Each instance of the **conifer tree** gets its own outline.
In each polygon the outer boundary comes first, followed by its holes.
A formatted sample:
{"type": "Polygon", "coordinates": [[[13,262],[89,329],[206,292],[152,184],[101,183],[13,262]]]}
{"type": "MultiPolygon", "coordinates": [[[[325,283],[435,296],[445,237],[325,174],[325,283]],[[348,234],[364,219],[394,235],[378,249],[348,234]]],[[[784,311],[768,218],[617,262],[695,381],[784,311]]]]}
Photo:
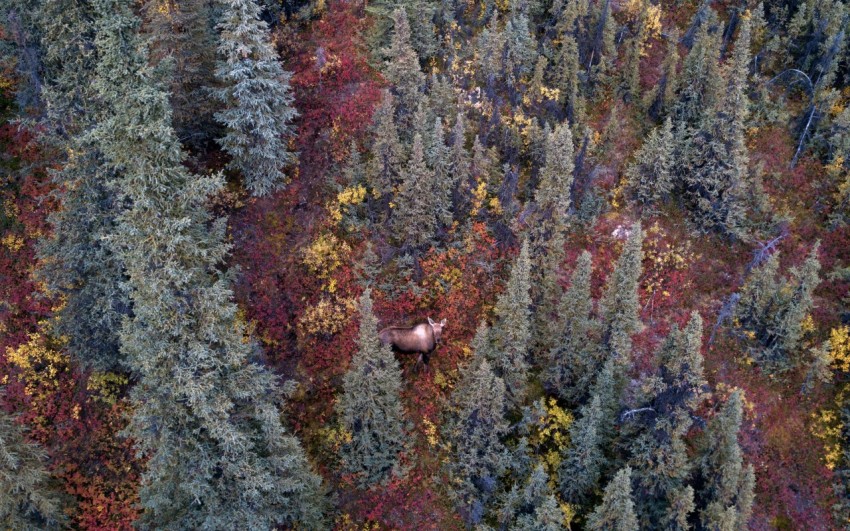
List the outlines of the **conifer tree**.
{"type": "Polygon", "coordinates": [[[549,352],[543,372],[544,383],[547,388],[563,399],[576,404],[588,395],[594,378],[601,362],[599,353],[594,337],[598,324],[592,316],[593,304],[591,296],[591,254],[585,250],[578,258],[568,289],[563,295],[558,306],[558,319],[552,320],[552,326],[557,329],[550,332],[556,339],[555,345],[549,352]]]}
{"type": "Polygon", "coordinates": [[[531,337],[530,261],[528,241],[525,241],[513,267],[505,290],[498,298],[495,309],[495,321],[491,336],[493,343],[492,362],[495,372],[505,380],[508,402],[513,407],[521,405],[525,396],[529,365],[527,359],[531,337]]]}
{"type": "Polygon", "coordinates": [[[667,38],[667,47],[661,69],[662,73],[661,79],[646,96],[647,108],[649,115],[657,119],[668,115],[675,103],[675,99],[678,88],[678,66],[680,58],[679,53],[679,30],[675,27],[667,38]]]}
{"type": "Polygon", "coordinates": [[[344,427],[351,435],[351,441],[343,447],[343,461],[346,471],[356,475],[358,483],[363,488],[388,480],[392,474],[399,474],[399,455],[403,448],[404,420],[401,400],[399,395],[401,386],[401,370],[389,346],[382,345],[378,336],[377,319],[372,312],[371,288],[366,288],[359,301],[361,319],[358,340],[358,349],[343,379],[343,389],[337,406],[344,427]]]}
{"type": "Polygon", "coordinates": [[[503,508],[503,514],[510,513],[511,519],[506,523],[508,529],[519,531],[559,531],[565,529],[563,522],[564,516],[548,483],[548,477],[542,465],[538,464],[535,468],[524,487],[509,501],[510,506],[506,512],[503,508]]]}
{"type": "Polygon", "coordinates": [[[703,364],[701,352],[702,321],[698,313],[694,312],[686,328],[682,332],[674,327],[661,349],[659,373],[648,386],[654,391],[644,407],[636,408],[632,421],[643,429],[630,441],[631,463],[635,471],[635,488],[638,512],[642,527],[681,527],[681,522],[688,519],[687,509],[693,510],[693,501],[682,496],[686,491],[685,482],[691,470],[685,437],[692,426],[694,416],[703,396],[703,388],[706,384],[703,375],[703,364]]]}
{"type": "Polygon", "coordinates": [[[489,346],[489,332],[483,321],[479,326],[472,344],[473,358],[468,365],[462,369],[459,382],[451,397],[451,414],[445,425],[444,432],[454,451],[454,457],[449,461],[448,469],[453,479],[452,488],[464,520],[470,527],[479,524],[495,494],[499,477],[505,468],[507,453],[500,439],[507,432],[507,424],[504,418],[505,402],[505,388],[503,380],[495,375],[486,357],[489,346]]]}
{"type": "Polygon", "coordinates": [[[384,72],[388,82],[393,86],[398,96],[399,115],[408,117],[404,123],[410,125],[409,116],[415,111],[418,101],[421,97],[421,90],[425,83],[425,76],[420,67],[418,57],[410,42],[411,36],[407,14],[403,7],[399,7],[392,13],[393,25],[393,31],[390,45],[384,52],[386,58],[384,72]]]}
{"type": "Polygon", "coordinates": [[[472,160],[466,146],[466,126],[465,119],[462,113],[457,113],[455,124],[452,129],[450,151],[450,170],[452,175],[451,204],[451,209],[455,214],[455,219],[467,221],[469,212],[473,182],[472,181],[472,160]]]}
{"type": "Polygon", "coordinates": [[[394,186],[399,183],[404,161],[404,151],[400,142],[398,129],[395,120],[395,99],[389,91],[385,91],[379,105],[376,109],[373,116],[373,130],[374,136],[371,148],[371,157],[367,164],[366,175],[375,198],[389,198],[394,186]]]}
{"type": "Polygon", "coordinates": [[[0,527],[11,530],[46,529],[58,529],[65,519],[59,497],[50,484],[50,477],[44,465],[46,456],[39,446],[27,440],[22,428],[4,411],[0,408],[0,527]]]}
{"type": "Polygon", "coordinates": [[[565,34],[562,38],[554,68],[555,88],[559,89],[559,103],[563,104],[569,124],[574,128],[584,121],[585,105],[580,88],[580,81],[581,69],[578,45],[573,35],[565,34]]]}
{"type": "Polygon", "coordinates": [[[553,344],[554,338],[547,333],[551,323],[553,310],[562,293],[558,279],[559,272],[564,256],[564,243],[566,236],[571,200],[570,192],[573,179],[574,161],[572,137],[569,127],[566,123],[562,123],[546,135],[545,150],[545,162],[540,173],[540,180],[535,193],[536,212],[531,222],[530,238],[531,254],[534,258],[532,270],[532,299],[536,304],[534,329],[535,343],[535,352],[540,355],[549,350],[553,344]]]}
{"type": "Polygon", "coordinates": [[[742,452],[737,438],[742,420],[743,398],[741,391],[737,389],[710,424],[707,433],[707,445],[701,461],[701,473],[704,485],[697,498],[701,503],[700,519],[704,528],[726,530],[745,529],[751,514],[755,482],[753,465],[744,466],[742,452]]]}
{"type": "Polygon", "coordinates": [[[746,93],[750,56],[750,22],[746,17],[742,24],[729,71],[727,89],[718,108],[708,111],[708,115],[690,136],[685,184],[689,203],[694,221],[699,228],[706,231],[716,230],[735,236],[742,236],[746,210],[748,152],[745,142],[745,128],[749,102],[746,93]]]}
{"type": "Polygon", "coordinates": [[[607,441],[604,425],[606,421],[601,397],[597,395],[592,397],[589,403],[582,407],[580,418],[572,423],[569,428],[570,444],[564,453],[558,473],[561,494],[565,500],[571,503],[582,503],[586,501],[598,484],[606,461],[603,451],[604,446],[607,441]]]}
{"type": "MultiPolygon", "coordinates": [[[[679,82],[680,92],[673,110],[674,123],[678,127],[683,126],[698,127],[703,114],[714,109],[720,100],[722,92],[722,78],[719,65],[719,38],[710,32],[712,24],[705,20],[698,29],[693,46],[685,59],[679,82]]],[[[709,13],[716,19],[714,12],[709,9],[709,13]]]]}
{"type": "Polygon", "coordinates": [[[436,185],[434,171],[425,164],[423,141],[421,135],[417,134],[414,138],[411,154],[395,203],[393,218],[394,224],[394,234],[400,245],[416,247],[424,246],[433,241],[436,233],[439,211],[439,206],[436,201],[437,195],[434,189],[436,185]]]}
{"type": "Polygon", "coordinates": [[[220,35],[218,50],[219,60],[216,70],[216,77],[223,86],[216,94],[225,108],[216,114],[216,119],[228,130],[220,142],[223,148],[231,157],[230,167],[240,172],[245,180],[245,187],[255,196],[267,195],[285,186],[285,176],[281,168],[294,162],[296,156],[288,149],[288,141],[293,132],[292,121],[298,114],[292,106],[293,99],[289,82],[291,74],[283,70],[269,36],[268,26],[260,17],[260,9],[255,0],[220,0],[223,11],[218,28],[220,35]]]}
{"type": "Polygon", "coordinates": [[[150,60],[162,73],[169,88],[173,125],[179,138],[186,144],[195,147],[201,147],[215,129],[213,125],[214,106],[209,95],[215,83],[215,39],[214,22],[216,15],[213,2],[209,0],[144,0],[142,10],[144,18],[143,30],[148,42],[150,60]]]}
{"type": "Polygon", "coordinates": [[[39,243],[40,262],[37,274],[50,290],[63,296],[65,304],[58,311],[53,322],[52,334],[67,337],[69,352],[85,366],[101,370],[114,370],[122,364],[118,336],[123,316],[128,313],[130,305],[126,291],[122,286],[125,280],[121,261],[103,240],[115,230],[115,216],[122,208],[115,200],[115,192],[105,184],[115,176],[104,166],[99,146],[85,135],[103,111],[92,91],[96,54],[90,51],[93,47],[94,29],[90,21],[97,15],[89,2],[43,2],[35,15],[42,33],[45,69],[51,74],[45,81],[43,93],[47,111],[45,119],[45,143],[56,148],[57,152],[70,154],[50,176],[57,187],[56,195],[63,205],[48,216],[53,231],[39,243]]]}
{"type": "Polygon", "coordinates": [[[618,472],[605,489],[602,502],[587,519],[587,529],[591,531],[632,531],[640,528],[635,513],[631,485],[631,470],[628,466],[618,472]]]}
{"type": "Polygon", "coordinates": [[[434,121],[433,133],[432,137],[433,141],[427,152],[428,165],[432,168],[434,179],[430,189],[422,188],[421,191],[429,190],[429,194],[433,195],[435,212],[439,223],[448,228],[452,223],[452,192],[456,185],[457,177],[452,167],[452,153],[445,140],[442,118],[438,117],[434,121]]]}
{"type": "Polygon", "coordinates": [[[662,126],[652,131],[638,151],[633,162],[629,166],[626,171],[627,186],[630,194],[642,207],[644,212],[649,213],[656,212],[658,204],[669,196],[673,186],[674,143],[672,122],[669,116],[662,126]]]}
{"type": "Polygon", "coordinates": [[[623,365],[627,365],[631,350],[631,335],[643,328],[639,316],[638,282],[642,272],[643,253],[642,249],[643,233],[640,223],[636,222],[631,228],[620,256],[606,284],[600,304],[600,314],[602,318],[602,341],[610,356],[617,360],[623,365]]]}
{"type": "Polygon", "coordinates": [[[130,206],[119,215],[116,233],[109,237],[126,266],[133,305],[132,317],[125,319],[120,340],[129,365],[140,380],[130,393],[134,413],[127,431],[147,463],[139,495],[144,512],[138,524],[141,528],[269,528],[281,524],[321,528],[321,479],[313,473],[298,440],[283,428],[279,407],[282,398],[276,376],[252,360],[257,347],[238,318],[228,274],[219,269],[228,251],[223,220],[213,220],[203,205],[223,184],[220,176],[201,177],[188,172],[173,128],[167,95],[151,80],[146,51],[137,33],[139,23],[129,0],[96,0],[96,47],[99,58],[93,87],[106,110],[91,134],[116,176],[112,186],[121,192],[120,200],[130,206]]]}
{"type": "Polygon", "coordinates": [[[512,88],[514,97],[519,95],[519,80],[530,77],[538,57],[536,40],[530,29],[530,24],[527,9],[521,1],[514,1],[511,7],[511,14],[505,26],[504,37],[506,42],[504,55],[506,79],[508,86],[512,88]]]}
{"type": "Polygon", "coordinates": [[[791,356],[796,353],[803,334],[802,323],[813,307],[812,293],[819,283],[820,263],[818,257],[819,244],[815,244],[801,268],[792,268],[789,278],[782,278],[779,274],[779,256],[776,252],[762,264],[753,270],[740,292],[740,298],[735,308],[734,316],[742,329],[751,334],[753,339],[759,343],[762,349],[756,356],[756,360],[772,371],[788,370],[799,361],[791,356]]]}

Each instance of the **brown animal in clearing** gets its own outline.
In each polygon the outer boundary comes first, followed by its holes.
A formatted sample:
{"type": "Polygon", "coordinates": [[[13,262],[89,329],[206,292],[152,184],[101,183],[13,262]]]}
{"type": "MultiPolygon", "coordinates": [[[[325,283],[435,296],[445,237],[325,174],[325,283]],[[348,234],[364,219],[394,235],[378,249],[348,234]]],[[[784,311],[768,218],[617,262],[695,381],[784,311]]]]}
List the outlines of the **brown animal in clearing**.
{"type": "Polygon", "coordinates": [[[418,354],[416,366],[428,364],[430,354],[435,350],[440,341],[442,330],[446,325],[446,320],[444,319],[438,323],[428,317],[428,322],[419,324],[412,327],[387,327],[379,332],[379,337],[382,344],[391,346],[393,350],[402,353],[414,353],[418,354]]]}

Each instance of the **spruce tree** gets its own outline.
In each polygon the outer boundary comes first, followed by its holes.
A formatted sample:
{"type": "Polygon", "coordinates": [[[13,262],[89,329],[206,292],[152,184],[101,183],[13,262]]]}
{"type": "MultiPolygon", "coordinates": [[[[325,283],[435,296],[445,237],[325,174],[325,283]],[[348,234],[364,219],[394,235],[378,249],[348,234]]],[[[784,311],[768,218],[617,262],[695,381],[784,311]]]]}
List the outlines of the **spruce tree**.
{"type": "Polygon", "coordinates": [[[508,402],[513,408],[521,405],[525,397],[529,365],[527,359],[531,338],[530,260],[528,242],[525,241],[514,264],[505,290],[498,298],[495,309],[495,321],[491,335],[493,342],[492,362],[495,372],[505,380],[508,402]]]}
{"type": "Polygon", "coordinates": [[[678,65],[680,60],[679,51],[679,30],[674,27],[667,38],[667,47],[661,69],[662,73],[661,79],[646,96],[645,100],[648,114],[656,119],[668,116],[676,100],[676,93],[678,89],[678,65]]]}
{"type": "Polygon", "coordinates": [[[450,170],[452,177],[451,182],[452,186],[451,192],[451,210],[454,214],[454,219],[468,221],[473,184],[472,176],[472,159],[466,147],[466,123],[463,113],[457,113],[455,124],[452,129],[450,151],[450,170]]]}
{"type": "Polygon", "coordinates": [[[128,315],[130,304],[123,284],[125,280],[121,261],[105,242],[105,238],[115,230],[115,217],[123,207],[115,201],[116,192],[106,185],[115,176],[105,165],[98,145],[85,134],[96,122],[103,110],[91,88],[97,56],[93,51],[94,28],[90,21],[97,15],[89,2],[42,2],[35,14],[43,37],[44,64],[51,77],[45,79],[43,94],[47,107],[43,140],[58,152],[69,154],[50,175],[57,188],[55,193],[62,206],[47,217],[53,231],[39,243],[39,267],[36,273],[52,292],[63,295],[64,304],[56,313],[52,329],[53,335],[67,337],[69,352],[85,366],[100,370],[114,370],[122,365],[118,334],[123,316],[128,315]]]}
{"type": "Polygon", "coordinates": [[[214,22],[216,15],[213,2],[209,0],[143,0],[142,10],[144,20],[142,29],[147,39],[150,60],[162,73],[169,88],[173,125],[179,138],[187,145],[202,149],[205,143],[216,130],[213,117],[214,107],[210,94],[215,82],[215,39],[214,22]]]}
{"type": "Polygon", "coordinates": [[[400,399],[401,379],[401,370],[389,346],[382,345],[378,336],[377,319],[372,312],[371,288],[366,288],[359,301],[361,319],[358,340],[358,349],[343,379],[343,388],[337,406],[344,427],[351,435],[351,440],[343,448],[343,463],[346,471],[355,475],[359,485],[364,488],[386,481],[394,474],[399,474],[399,455],[403,448],[404,422],[402,404],[400,399]]]}
{"type": "Polygon", "coordinates": [[[642,407],[635,408],[630,422],[641,427],[629,444],[631,455],[630,462],[635,472],[635,488],[638,514],[642,527],[681,527],[681,522],[688,520],[688,513],[682,513],[694,504],[682,495],[687,489],[685,483],[691,469],[685,437],[693,424],[693,419],[704,395],[703,363],[701,353],[702,321],[698,313],[694,312],[686,328],[681,331],[674,327],[660,351],[660,368],[658,374],[646,386],[654,391],[642,407]]]}
{"type": "Polygon", "coordinates": [[[660,202],[668,198],[673,186],[674,143],[672,122],[669,116],[662,126],[652,131],[638,151],[633,162],[629,166],[626,171],[627,188],[631,197],[641,205],[644,212],[650,214],[656,212],[660,202]]]}
{"type": "Polygon", "coordinates": [[[374,135],[370,151],[372,155],[367,163],[366,175],[374,198],[388,199],[394,187],[399,183],[403,165],[405,161],[403,148],[400,141],[398,129],[395,120],[395,99],[389,91],[385,91],[379,105],[374,112],[372,130],[374,135]]]}
{"type": "Polygon", "coordinates": [[[385,76],[398,95],[399,116],[407,117],[404,121],[405,125],[412,125],[409,118],[416,109],[418,101],[421,97],[421,90],[425,83],[425,76],[420,67],[418,57],[410,42],[411,36],[407,14],[403,7],[399,7],[392,13],[393,25],[393,31],[390,45],[384,52],[386,59],[384,69],[385,76]]]}
{"type": "Polygon", "coordinates": [[[292,121],[298,114],[292,106],[293,99],[289,82],[291,74],[283,70],[269,36],[268,26],[260,17],[260,9],[255,0],[219,0],[222,6],[221,21],[218,26],[220,36],[218,48],[219,60],[216,70],[216,77],[223,86],[216,93],[224,108],[214,116],[228,130],[220,142],[223,148],[231,157],[230,168],[241,173],[245,181],[245,186],[254,196],[264,196],[285,186],[285,176],[281,168],[294,162],[295,156],[288,148],[289,137],[294,133],[292,121]]]}
{"type": "Polygon", "coordinates": [[[744,466],[741,448],[737,437],[742,422],[743,404],[743,397],[740,390],[736,390],[709,425],[707,432],[707,444],[699,466],[704,484],[697,497],[701,504],[700,519],[704,528],[726,530],[745,529],[751,514],[755,483],[753,465],[744,466]]]}
{"type": "Polygon", "coordinates": [[[443,226],[450,227],[452,223],[452,194],[457,182],[458,177],[453,170],[452,155],[450,147],[446,146],[442,118],[438,117],[434,120],[432,143],[427,152],[428,165],[433,169],[433,181],[430,188],[421,188],[421,191],[433,196],[433,203],[438,222],[443,226]]]}
{"type": "Polygon", "coordinates": [[[548,483],[548,477],[542,465],[538,464],[527,481],[525,485],[512,502],[509,510],[511,517],[508,522],[503,522],[509,529],[519,531],[559,531],[565,529],[563,522],[564,516],[548,483]]]}
{"type": "Polygon", "coordinates": [[[600,355],[595,336],[599,325],[592,316],[593,302],[591,295],[591,278],[592,264],[590,252],[585,251],[578,257],[568,290],[563,294],[558,306],[558,318],[551,321],[552,327],[557,329],[550,332],[556,339],[554,347],[550,349],[543,370],[544,385],[553,393],[570,403],[576,403],[582,400],[589,394],[592,383],[601,362],[600,355]]]}
{"type": "Polygon", "coordinates": [[[609,356],[626,366],[631,352],[631,336],[643,327],[639,317],[639,280],[642,273],[642,265],[643,253],[642,249],[643,233],[640,223],[636,222],[630,229],[624,247],[612,272],[606,282],[605,288],[600,304],[600,314],[602,318],[602,340],[609,356]]]}
{"type": "Polygon", "coordinates": [[[499,478],[506,466],[507,452],[501,441],[508,427],[504,418],[505,404],[505,386],[503,380],[495,375],[486,357],[489,346],[488,328],[481,322],[472,344],[473,358],[468,365],[461,370],[460,379],[451,397],[451,413],[444,426],[444,432],[452,447],[454,455],[447,465],[452,481],[452,490],[464,521],[470,526],[479,525],[496,492],[499,478]]]}
{"type": "Polygon", "coordinates": [[[439,207],[436,201],[437,197],[434,171],[425,163],[423,141],[421,135],[417,134],[414,138],[411,154],[399,191],[396,197],[393,218],[394,235],[400,245],[414,247],[422,247],[433,241],[436,235],[439,207]]]}
{"type": "Polygon", "coordinates": [[[760,345],[755,357],[768,371],[781,371],[794,367],[799,362],[798,349],[803,333],[802,323],[814,305],[812,294],[819,283],[820,263],[818,257],[819,244],[815,244],[801,268],[792,268],[788,277],[784,278],[779,274],[779,254],[775,253],[752,271],[740,292],[740,297],[734,311],[734,316],[741,329],[760,345]]]}
{"type": "Polygon", "coordinates": [[[96,47],[99,58],[93,87],[106,110],[91,134],[116,176],[113,185],[128,208],[119,215],[117,229],[110,239],[126,266],[133,305],[132,317],[125,319],[121,335],[122,350],[139,381],[130,393],[134,413],[127,431],[147,465],[139,495],[144,512],[137,524],[142,528],[268,528],[283,524],[321,527],[321,481],[312,471],[298,440],[284,430],[279,407],[282,397],[276,377],[253,360],[257,347],[238,318],[228,275],[220,269],[228,251],[223,220],[213,220],[203,205],[223,184],[220,176],[201,177],[188,172],[180,146],[172,128],[168,96],[151,79],[146,50],[137,34],[139,23],[129,0],[96,0],[96,47]]]}
{"type": "Polygon", "coordinates": [[[58,529],[65,519],[58,494],[50,484],[50,476],[45,467],[46,455],[40,447],[27,439],[22,427],[0,408],[0,527],[11,530],[48,529],[58,529]]]}
{"type": "Polygon", "coordinates": [[[573,179],[574,161],[572,137],[569,126],[563,122],[546,135],[545,150],[545,162],[540,173],[540,179],[535,194],[536,212],[531,221],[530,239],[531,253],[534,263],[532,267],[532,299],[536,305],[534,329],[536,355],[540,356],[553,346],[553,338],[547,332],[553,317],[554,306],[560,298],[562,293],[558,278],[564,255],[564,242],[566,237],[571,200],[570,193],[573,179]]]}
{"type": "Polygon", "coordinates": [[[605,489],[602,502],[587,519],[587,529],[591,531],[633,531],[639,528],[634,509],[634,503],[632,498],[631,479],[631,470],[628,466],[618,472],[605,489]]]}
{"type": "Polygon", "coordinates": [[[603,450],[607,441],[605,425],[606,420],[601,397],[597,394],[580,411],[580,417],[569,426],[570,443],[563,455],[558,472],[560,489],[563,499],[570,503],[585,503],[598,485],[606,460],[603,450]]]}
{"type": "MultiPolygon", "coordinates": [[[[681,89],[673,110],[673,117],[676,126],[698,127],[704,114],[714,109],[720,100],[722,92],[722,77],[719,65],[719,37],[711,33],[711,25],[707,20],[698,29],[694,44],[685,59],[678,85],[681,89]]],[[[712,10],[708,11],[716,18],[712,10]]]]}
{"type": "Polygon", "coordinates": [[[585,113],[585,105],[580,86],[580,77],[582,73],[579,55],[578,43],[572,35],[565,35],[561,37],[561,42],[554,68],[554,87],[559,90],[559,101],[563,106],[570,125],[575,128],[579,124],[583,122],[585,113]]]}
{"type": "Polygon", "coordinates": [[[749,103],[746,93],[750,59],[750,22],[746,17],[742,24],[727,77],[728,81],[725,93],[716,109],[709,108],[706,116],[690,136],[687,155],[685,181],[686,197],[694,221],[697,227],[705,231],[719,231],[734,236],[743,236],[747,206],[748,176],[748,152],[745,142],[745,129],[749,103]]]}

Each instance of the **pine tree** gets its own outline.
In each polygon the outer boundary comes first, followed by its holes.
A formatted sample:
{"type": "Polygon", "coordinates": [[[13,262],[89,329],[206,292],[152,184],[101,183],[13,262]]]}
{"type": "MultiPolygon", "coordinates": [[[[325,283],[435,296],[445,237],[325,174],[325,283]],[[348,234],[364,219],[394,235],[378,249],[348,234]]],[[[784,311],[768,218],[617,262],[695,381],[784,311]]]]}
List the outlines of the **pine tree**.
{"type": "Polygon", "coordinates": [[[465,119],[462,113],[458,113],[451,135],[450,156],[450,170],[452,175],[451,204],[451,210],[457,220],[469,221],[468,217],[472,200],[471,196],[474,184],[472,180],[472,159],[466,147],[466,126],[465,119]]]}
{"type": "Polygon", "coordinates": [[[452,479],[452,490],[459,506],[459,510],[468,526],[474,526],[480,523],[496,492],[499,477],[503,471],[507,454],[500,438],[507,432],[507,424],[504,418],[505,402],[505,388],[503,380],[495,375],[486,357],[489,346],[488,328],[482,322],[472,343],[473,357],[468,366],[462,369],[459,381],[451,397],[451,414],[444,427],[444,432],[454,451],[454,457],[447,465],[452,479]]]}
{"type": "Polygon", "coordinates": [[[50,477],[44,465],[46,455],[40,447],[27,440],[22,428],[4,411],[0,408],[0,527],[11,530],[46,529],[58,529],[65,519],[59,497],[50,484],[50,477]]]}
{"type": "Polygon", "coordinates": [[[667,39],[667,48],[661,68],[662,74],[661,79],[646,96],[645,100],[648,114],[656,119],[668,116],[674,104],[678,87],[678,65],[680,60],[679,51],[679,31],[674,27],[667,39]]]}
{"type": "Polygon", "coordinates": [[[793,357],[797,352],[803,333],[803,321],[813,307],[812,293],[819,283],[820,263],[818,257],[819,244],[815,244],[801,268],[792,268],[789,278],[782,278],[779,274],[779,256],[776,252],[762,264],[753,270],[740,292],[740,297],[735,308],[734,316],[742,329],[761,345],[761,349],[756,355],[756,360],[769,371],[782,371],[794,367],[799,361],[798,357],[793,357]]]}
{"type": "Polygon", "coordinates": [[[643,326],[639,317],[639,279],[642,273],[642,252],[643,232],[638,221],[631,228],[620,256],[606,284],[604,293],[600,302],[600,314],[602,318],[602,334],[603,344],[612,358],[618,360],[620,364],[627,365],[631,351],[631,335],[639,331],[643,326]]]}
{"type": "Polygon", "coordinates": [[[529,366],[527,359],[531,338],[530,260],[528,242],[525,241],[513,267],[505,290],[498,298],[495,309],[496,318],[491,335],[493,342],[492,363],[496,374],[503,378],[505,382],[509,404],[513,407],[521,405],[525,396],[529,366]]]}
{"type": "Polygon", "coordinates": [[[652,131],[638,151],[633,162],[629,166],[626,171],[627,186],[630,194],[642,207],[644,212],[650,214],[657,211],[657,205],[669,196],[673,186],[674,143],[672,122],[669,116],[662,126],[652,131]]]}
{"type": "Polygon", "coordinates": [[[565,529],[563,522],[564,516],[548,483],[548,477],[542,465],[538,464],[535,468],[524,487],[512,503],[509,511],[511,515],[510,521],[506,523],[508,529],[519,531],[559,531],[565,529]]]}
{"type": "Polygon", "coordinates": [[[389,198],[394,186],[399,183],[404,161],[404,151],[400,142],[398,129],[395,120],[395,100],[389,91],[385,91],[380,104],[376,109],[373,116],[373,142],[371,148],[371,157],[367,163],[366,175],[374,198],[389,198]]]}
{"type": "Polygon", "coordinates": [[[605,489],[602,502],[587,519],[587,529],[591,531],[632,531],[640,528],[635,514],[631,488],[631,470],[628,466],[618,472],[605,489]]]}
{"type": "Polygon", "coordinates": [[[436,184],[434,171],[425,164],[423,141],[421,135],[417,134],[414,138],[411,154],[395,203],[393,218],[394,235],[401,246],[422,247],[433,241],[436,234],[439,210],[435,188],[436,184]]]}
{"type": "Polygon", "coordinates": [[[216,94],[225,107],[214,116],[228,130],[220,142],[223,148],[231,157],[230,167],[242,174],[247,189],[255,196],[264,196],[285,186],[285,176],[281,168],[294,162],[296,156],[288,149],[288,139],[294,132],[292,121],[298,114],[292,106],[293,98],[289,84],[291,74],[283,70],[269,36],[268,26],[260,17],[260,9],[254,0],[220,0],[223,11],[219,25],[220,39],[218,49],[220,59],[216,69],[216,77],[223,86],[216,94]]]}
{"type": "Polygon", "coordinates": [[[170,93],[173,125],[179,138],[187,144],[200,149],[215,129],[213,122],[214,106],[209,95],[215,83],[215,40],[214,21],[216,15],[213,2],[209,0],[144,0],[142,10],[144,18],[143,30],[148,42],[150,60],[165,76],[170,93]]]}
{"type": "Polygon", "coordinates": [[[580,77],[582,73],[579,57],[578,45],[573,35],[562,35],[560,47],[554,69],[554,87],[559,90],[559,101],[564,107],[568,121],[573,128],[584,122],[585,104],[580,88],[580,77]]]}
{"type": "Polygon", "coordinates": [[[700,519],[705,529],[733,530],[746,528],[751,512],[755,483],[753,465],[744,466],[742,452],[737,438],[742,420],[743,404],[743,397],[740,390],[736,390],[710,424],[707,431],[707,445],[701,461],[701,473],[704,485],[697,498],[701,503],[700,519]]]}
{"type": "Polygon", "coordinates": [[[570,282],[570,286],[559,302],[557,315],[560,317],[551,321],[552,327],[557,329],[550,332],[556,339],[555,345],[549,352],[543,372],[544,384],[549,390],[570,403],[576,403],[582,400],[589,394],[592,383],[601,362],[600,355],[594,338],[598,324],[592,316],[593,304],[591,296],[591,275],[592,265],[590,252],[585,251],[579,256],[570,282]]]}
{"type": "MultiPolygon", "coordinates": [[[[421,97],[421,90],[425,83],[425,76],[420,67],[418,57],[410,42],[411,36],[410,27],[405,9],[401,7],[395,10],[392,15],[394,25],[390,46],[383,52],[386,58],[384,72],[388,82],[393,86],[398,96],[399,116],[409,116],[415,111],[418,101],[421,97]]],[[[404,121],[405,125],[411,125],[409,118],[404,121]]]]}
{"type": "Polygon", "coordinates": [[[115,177],[104,165],[98,145],[85,135],[103,111],[91,88],[97,56],[93,52],[94,29],[90,22],[96,15],[91,4],[84,2],[69,3],[43,2],[35,15],[43,36],[44,64],[51,77],[45,80],[43,94],[47,107],[43,140],[58,152],[70,154],[51,175],[62,207],[48,216],[53,231],[39,243],[39,261],[38,277],[55,293],[61,294],[65,303],[57,312],[52,329],[53,335],[66,337],[70,353],[85,366],[101,370],[113,370],[122,366],[118,335],[123,317],[128,313],[130,305],[126,291],[122,286],[125,280],[121,261],[103,240],[115,230],[115,217],[123,207],[115,202],[115,192],[105,184],[115,177]]]}
{"type": "Polygon", "coordinates": [[[433,171],[434,177],[431,187],[420,189],[423,191],[428,190],[433,197],[434,207],[438,222],[444,226],[450,227],[452,223],[452,193],[457,181],[457,177],[452,168],[451,150],[445,143],[443,120],[437,116],[434,121],[432,143],[427,152],[428,164],[433,171]]]}
{"type": "Polygon", "coordinates": [[[571,203],[570,191],[573,183],[574,159],[574,152],[572,135],[569,127],[565,124],[558,124],[552,132],[546,137],[545,163],[540,172],[540,180],[534,196],[540,216],[541,223],[537,227],[544,226],[543,232],[550,234],[557,232],[563,235],[566,231],[571,203]]]}
{"type": "Polygon", "coordinates": [[[131,206],[119,216],[117,230],[109,239],[126,265],[134,315],[124,320],[121,336],[122,349],[139,381],[130,393],[134,413],[127,431],[147,465],[139,495],[144,512],[138,524],[142,528],[269,528],[279,524],[321,527],[321,480],[312,471],[298,440],[283,429],[279,407],[282,398],[276,376],[252,360],[258,346],[247,337],[245,324],[238,319],[230,284],[230,275],[220,270],[228,251],[223,220],[213,220],[203,205],[223,184],[220,176],[202,177],[189,173],[172,127],[168,96],[151,80],[146,51],[137,33],[139,23],[129,0],[98,0],[95,43],[99,58],[93,87],[106,110],[91,134],[117,178],[111,185],[121,192],[120,200],[131,206]]]}
{"type": "Polygon", "coordinates": [[[703,363],[701,352],[702,321],[698,313],[694,312],[685,330],[681,331],[674,327],[661,349],[659,374],[646,386],[654,391],[643,407],[635,408],[630,422],[641,427],[630,443],[631,464],[635,471],[635,491],[641,527],[676,527],[689,516],[681,513],[693,505],[693,501],[682,497],[691,468],[685,438],[693,423],[693,419],[704,395],[703,389],[706,385],[703,375],[703,363]]]}
{"type": "Polygon", "coordinates": [[[361,318],[357,352],[343,378],[343,388],[337,407],[344,427],[351,435],[351,441],[343,447],[343,461],[346,471],[356,475],[358,483],[363,488],[388,480],[391,475],[400,472],[399,455],[403,448],[404,422],[402,405],[399,394],[401,387],[401,370],[390,348],[381,344],[378,336],[377,319],[372,312],[371,289],[367,288],[360,298],[360,310],[361,318]]]}
{"type": "Polygon", "coordinates": [[[606,420],[601,397],[597,394],[580,410],[581,414],[578,420],[574,421],[569,427],[570,443],[563,455],[560,467],[558,471],[560,490],[564,500],[570,503],[581,503],[586,502],[597,486],[601,477],[606,460],[602,450],[607,441],[605,425],[606,420]]]}
{"type": "MultiPolygon", "coordinates": [[[[678,99],[673,110],[673,117],[676,126],[698,127],[704,114],[713,110],[719,102],[722,94],[722,78],[719,65],[719,38],[710,32],[712,24],[706,21],[698,28],[694,44],[685,59],[678,85],[680,89],[678,99]]],[[[714,12],[709,9],[710,17],[716,18],[714,12]]]]}
{"type": "Polygon", "coordinates": [[[705,231],[718,231],[739,237],[743,235],[747,206],[747,176],[748,152],[745,142],[745,127],[749,103],[746,94],[750,57],[750,19],[744,18],[728,74],[727,89],[718,108],[708,111],[708,115],[690,137],[687,155],[685,181],[686,194],[693,219],[697,227],[705,231]]]}

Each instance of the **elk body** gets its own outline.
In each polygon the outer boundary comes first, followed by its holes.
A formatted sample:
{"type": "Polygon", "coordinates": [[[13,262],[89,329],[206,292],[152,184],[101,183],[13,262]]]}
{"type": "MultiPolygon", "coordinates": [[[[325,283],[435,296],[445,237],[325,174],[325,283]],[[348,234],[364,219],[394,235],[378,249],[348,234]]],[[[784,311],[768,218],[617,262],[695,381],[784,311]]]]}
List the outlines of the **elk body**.
{"type": "Polygon", "coordinates": [[[423,323],[410,327],[397,327],[393,326],[385,328],[379,332],[379,337],[382,344],[391,346],[393,350],[401,353],[418,354],[417,365],[423,364],[428,365],[429,355],[433,352],[440,341],[442,330],[446,323],[445,319],[439,322],[435,322],[429,317],[427,323],[423,323]]]}

